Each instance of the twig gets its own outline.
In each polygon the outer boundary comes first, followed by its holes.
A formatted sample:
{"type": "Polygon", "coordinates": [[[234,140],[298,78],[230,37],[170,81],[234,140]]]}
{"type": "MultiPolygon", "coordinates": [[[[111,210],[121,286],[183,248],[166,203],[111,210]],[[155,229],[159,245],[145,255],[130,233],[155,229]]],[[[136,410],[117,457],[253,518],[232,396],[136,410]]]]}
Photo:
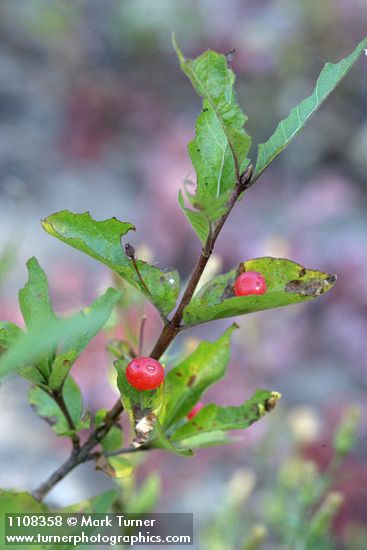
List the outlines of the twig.
{"type": "MultiPolygon", "coordinates": [[[[143,278],[140,272],[135,256],[135,248],[131,244],[127,243],[124,246],[125,253],[128,258],[132,261],[135,272],[142,287],[147,295],[152,298],[152,295],[143,278]]],[[[162,320],[165,325],[169,322],[167,318],[164,314],[160,307],[156,304],[154,304],[162,320]]]]}
{"type": "MultiPolygon", "coordinates": [[[[164,327],[149,357],[159,360],[181,329],[180,325],[182,320],[184,308],[189,304],[213,250],[215,243],[222,228],[239,197],[250,185],[252,174],[252,164],[237,181],[228,203],[227,211],[217,222],[203,247],[181,300],[173,317],[164,327]]],[[[74,449],[68,460],[61,466],[43,483],[34,491],[33,496],[40,502],[56,484],[78,465],[101,455],[101,453],[91,453],[92,449],[100,442],[120,416],[123,410],[123,405],[119,399],[105,417],[103,424],[94,430],[86,441],[78,450],[74,449]]],[[[137,449],[122,449],[115,453],[119,454],[144,450],[144,447],[137,449]]]]}
{"type": "Polygon", "coordinates": [[[33,492],[33,496],[37,501],[42,501],[49,491],[80,463],[78,460],[76,452],[73,451],[69,458],[57,469],[53,473],[46,481],[39,485],[37,489],[33,492]]]}
{"type": "Polygon", "coordinates": [[[59,407],[63,414],[70,430],[74,432],[70,437],[74,449],[77,450],[80,448],[80,441],[79,437],[76,432],[76,427],[65,402],[64,398],[62,394],[62,390],[56,390],[52,392],[51,396],[59,407]]]}
{"type": "Polygon", "coordinates": [[[39,485],[33,493],[34,498],[39,501],[42,501],[51,489],[71,471],[77,466],[87,461],[91,451],[105,436],[118,419],[123,409],[121,402],[119,400],[105,416],[103,424],[94,430],[89,436],[85,443],[78,449],[74,448],[69,458],[44,482],[39,485]]]}
{"type": "Polygon", "coordinates": [[[142,446],[138,447],[132,447],[122,448],[118,450],[106,452],[98,452],[90,453],[87,458],[86,460],[92,460],[97,459],[101,456],[109,457],[124,454],[128,454],[140,451],[147,451],[152,449],[152,447],[145,446],[142,446]]]}
{"type": "Polygon", "coordinates": [[[180,330],[180,322],[181,324],[184,309],[190,301],[211,255],[216,241],[222,228],[239,197],[244,191],[248,185],[252,175],[252,165],[250,165],[235,186],[234,190],[229,200],[227,210],[215,225],[212,232],[208,237],[203,247],[200,255],[178,307],[171,321],[163,330],[150,356],[157,359],[163,354],[180,330]]]}
{"type": "Polygon", "coordinates": [[[139,334],[138,354],[139,357],[142,353],[143,343],[144,335],[144,331],[145,325],[147,318],[148,317],[144,314],[142,317],[141,322],[139,334]]]}

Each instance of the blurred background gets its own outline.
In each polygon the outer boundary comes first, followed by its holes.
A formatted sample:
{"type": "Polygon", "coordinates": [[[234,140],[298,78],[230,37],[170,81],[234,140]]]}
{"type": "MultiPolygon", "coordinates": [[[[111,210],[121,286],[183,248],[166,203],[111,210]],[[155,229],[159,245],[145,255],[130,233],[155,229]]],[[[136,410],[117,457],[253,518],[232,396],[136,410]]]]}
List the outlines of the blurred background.
{"type": "MultiPolygon", "coordinates": [[[[201,104],[179,67],[171,45],[172,29],[185,55],[193,57],[210,48],[223,53],[237,49],[232,65],[237,75],[236,88],[240,105],[249,118],[247,128],[255,144],[266,140],[282,117],[311,91],[324,62],[344,58],[367,33],[367,8],[365,0],[210,0],[175,2],[168,0],[83,0],[50,2],[45,0],[3,0],[0,4],[0,267],[0,318],[21,323],[16,293],[26,280],[25,261],[34,254],[48,273],[55,310],[66,314],[88,304],[113,280],[107,269],[43,233],[39,221],[51,213],[66,208],[78,213],[89,210],[96,219],[113,217],[134,223],[138,231],[130,238],[143,257],[163,268],[175,266],[186,279],[201,246],[177,205],[177,195],[184,179],[195,177],[186,151],[201,104]]],[[[333,461],[332,433],[350,406],[358,406],[363,420],[366,416],[367,358],[367,216],[367,95],[366,60],[363,56],[315,117],[236,208],[218,242],[210,273],[228,270],[241,260],[266,255],[288,257],[304,265],[339,275],[335,290],[315,302],[240,318],[227,377],[204,399],[222,404],[241,404],[257,386],[280,391],[284,396],[277,409],[257,425],[237,435],[239,442],[231,446],[201,451],[191,461],[155,451],[138,467],[137,484],[152,473],[160,479],[161,491],[155,510],[194,512],[198,548],[236,549],[238,530],[258,524],[259,533],[269,532],[264,548],[288,548],[274,526],[290,521],[290,530],[304,521],[299,490],[309,474],[314,482],[333,461]],[[209,539],[229,501],[237,506],[235,526],[225,522],[214,540],[209,539]],[[301,506],[298,522],[290,513],[301,506]]],[[[9,377],[1,386],[0,487],[31,490],[67,457],[69,442],[54,436],[48,426],[32,414],[26,399],[27,383],[9,377]]],[[[363,526],[367,519],[366,422],[362,420],[355,446],[342,465],[338,477],[342,500],[331,525],[334,548],[367,548],[363,526]]],[[[84,390],[88,408],[107,407],[115,401],[114,391],[104,379],[112,360],[104,350],[105,338],[101,334],[92,343],[72,371],[84,390]]],[[[52,492],[47,501],[60,507],[83,499],[113,484],[89,465],[78,469],[52,492]]],[[[178,339],[170,354],[187,353],[200,338],[217,339],[230,320],[215,322],[178,339]]],[[[158,317],[146,306],[148,317],[145,346],[147,354],[161,326],[158,317]]],[[[141,312],[140,308],[130,311],[130,329],[137,331],[141,312]]]]}

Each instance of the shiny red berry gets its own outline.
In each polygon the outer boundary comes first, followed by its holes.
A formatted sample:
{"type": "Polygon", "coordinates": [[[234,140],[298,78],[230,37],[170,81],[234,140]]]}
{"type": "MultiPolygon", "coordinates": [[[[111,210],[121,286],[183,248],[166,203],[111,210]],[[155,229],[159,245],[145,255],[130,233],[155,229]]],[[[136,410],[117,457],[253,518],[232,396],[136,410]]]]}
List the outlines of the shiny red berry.
{"type": "Polygon", "coordinates": [[[234,292],[236,296],[245,296],[253,294],[258,295],[264,294],[266,291],[266,283],[264,277],[260,273],[253,271],[248,271],[241,274],[236,280],[234,286],[234,292]]]}
{"type": "Polygon", "coordinates": [[[204,407],[204,403],[200,402],[199,401],[187,415],[187,418],[190,420],[204,407]]]}
{"type": "Polygon", "coordinates": [[[157,388],[164,381],[164,368],[159,362],[152,358],[148,357],[136,357],[128,365],[126,369],[126,378],[129,384],[135,388],[142,391],[145,390],[152,390],[157,388]]]}

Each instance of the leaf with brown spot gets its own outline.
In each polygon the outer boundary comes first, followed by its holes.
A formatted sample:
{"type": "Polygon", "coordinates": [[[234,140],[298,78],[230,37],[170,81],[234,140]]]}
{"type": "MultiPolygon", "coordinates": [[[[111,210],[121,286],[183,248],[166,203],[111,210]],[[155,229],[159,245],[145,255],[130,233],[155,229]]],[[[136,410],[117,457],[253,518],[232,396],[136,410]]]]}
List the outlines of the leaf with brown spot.
{"type": "MultiPolygon", "coordinates": [[[[305,281],[299,280],[291,281],[285,285],[285,291],[289,293],[294,293],[299,294],[302,296],[307,296],[314,297],[319,296],[328,288],[329,284],[327,280],[315,279],[311,281],[305,281]]],[[[328,279],[330,280],[330,276],[328,279]]]]}
{"type": "Polygon", "coordinates": [[[213,403],[206,405],[195,415],[194,420],[189,421],[182,425],[172,434],[171,439],[174,442],[179,442],[195,436],[200,432],[201,434],[220,431],[224,432],[232,430],[245,429],[255,422],[261,419],[265,413],[274,408],[281,396],[278,392],[274,392],[258,389],[250,399],[239,406],[235,406],[221,407],[213,403]]]}
{"type": "Polygon", "coordinates": [[[184,310],[183,317],[185,324],[190,326],[222,318],[241,315],[263,310],[285,306],[314,299],[330,290],[335,284],[336,276],[320,271],[306,268],[290,260],[268,257],[264,257],[246,261],[225,274],[216,277],[204,285],[184,310]],[[259,295],[251,295],[239,297],[234,296],[233,286],[237,277],[243,271],[256,271],[262,274],[265,279],[267,288],[266,293],[259,295]]]}
{"type": "Polygon", "coordinates": [[[197,377],[194,375],[192,375],[189,380],[187,385],[188,385],[189,388],[191,388],[196,380],[197,377]]]}
{"type": "Polygon", "coordinates": [[[159,415],[160,421],[165,429],[177,422],[188,414],[201,397],[208,387],[224,376],[230,356],[230,337],[237,325],[232,325],[216,342],[202,341],[196,350],[178,365],[168,372],[165,383],[166,393],[162,411],[159,415]]]}
{"type": "Polygon", "coordinates": [[[52,368],[51,374],[49,380],[49,385],[51,389],[56,390],[60,389],[64,383],[74,362],[77,357],[77,351],[73,350],[62,354],[57,357],[53,363],[52,368]]]}

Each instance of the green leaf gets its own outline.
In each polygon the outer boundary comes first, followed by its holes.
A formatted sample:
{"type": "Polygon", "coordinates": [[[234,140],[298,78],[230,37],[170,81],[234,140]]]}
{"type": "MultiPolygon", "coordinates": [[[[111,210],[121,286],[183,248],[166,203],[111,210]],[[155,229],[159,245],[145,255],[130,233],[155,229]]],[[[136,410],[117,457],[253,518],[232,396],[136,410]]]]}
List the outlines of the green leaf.
{"type": "Polygon", "coordinates": [[[207,341],[201,342],[196,350],[182,362],[167,374],[165,382],[165,390],[164,413],[160,415],[160,419],[164,428],[167,428],[186,416],[200,399],[205,390],[214,383],[224,376],[230,356],[230,338],[237,325],[232,325],[218,340],[212,343],[207,341]]]}
{"type": "Polygon", "coordinates": [[[0,515],[4,515],[7,513],[27,513],[32,512],[37,513],[41,513],[45,511],[49,511],[46,505],[34,499],[29,493],[25,492],[20,492],[6,491],[0,489],[0,515]]]}
{"type": "Polygon", "coordinates": [[[234,442],[234,438],[230,437],[224,432],[220,430],[216,430],[211,432],[200,433],[182,440],[181,439],[178,445],[186,448],[195,449],[206,448],[215,446],[219,446],[231,444],[234,442]]]}
{"type": "Polygon", "coordinates": [[[8,276],[14,266],[16,260],[17,252],[17,246],[15,240],[14,242],[8,241],[3,248],[0,253],[0,286],[2,285],[8,276]]]}
{"type": "Polygon", "coordinates": [[[104,421],[106,415],[108,411],[107,409],[100,409],[95,413],[94,424],[95,422],[95,427],[99,427],[104,421]]]}
{"type": "Polygon", "coordinates": [[[220,407],[213,403],[205,406],[196,414],[194,418],[177,429],[171,437],[171,441],[176,442],[195,436],[199,434],[203,435],[209,432],[226,431],[246,428],[256,421],[260,419],[275,406],[280,397],[280,393],[257,389],[253,397],[240,406],[236,406],[220,407]]]}
{"type": "Polygon", "coordinates": [[[351,55],[343,59],[338,64],[326,63],[320,74],[313,92],[309,97],[302,101],[299,105],[292,109],[288,117],[281,121],[268,141],[259,145],[257,162],[253,181],[257,179],[267,167],[281,152],[303,128],[315,111],[319,108],[348,72],[363,52],[367,45],[367,37],[358,44],[358,45],[351,55]]]}
{"type": "Polygon", "coordinates": [[[109,431],[105,437],[101,441],[101,445],[104,451],[109,452],[115,451],[121,448],[123,444],[123,436],[121,428],[117,426],[113,426],[109,431]]]}
{"type": "MultiPolygon", "coordinates": [[[[5,528],[4,530],[5,520],[5,514],[9,513],[20,514],[42,514],[49,513],[51,510],[44,504],[36,500],[27,492],[20,492],[0,490],[0,506],[1,528],[1,543],[6,543],[3,539],[5,528]]],[[[44,545],[35,545],[17,544],[16,547],[19,550],[44,550],[44,545]]],[[[2,544],[3,548],[8,547],[4,544],[2,544]]]]}
{"type": "MultiPolygon", "coordinates": [[[[110,452],[118,450],[122,447],[123,443],[123,434],[120,426],[116,425],[111,427],[106,436],[100,442],[102,447],[105,452],[110,452]]],[[[95,426],[97,427],[103,423],[107,410],[103,409],[98,411],[97,412],[95,418],[95,426]]]]}
{"type": "MultiPolygon", "coordinates": [[[[73,434],[74,430],[71,430],[60,408],[51,396],[40,388],[31,388],[29,395],[29,401],[39,415],[45,418],[52,426],[57,435],[62,436],[68,436],[73,434]]],[[[88,427],[82,418],[83,404],[81,393],[79,387],[75,381],[69,376],[66,380],[62,390],[62,394],[67,408],[72,419],[75,425],[75,431],[88,427]]]]}
{"type": "Polygon", "coordinates": [[[3,349],[5,351],[12,345],[16,342],[23,332],[21,328],[17,325],[13,323],[5,321],[0,321],[0,345],[3,349]]]}
{"type": "Polygon", "coordinates": [[[199,201],[195,196],[187,192],[186,191],[186,196],[193,207],[198,209],[192,210],[186,207],[184,201],[183,196],[181,191],[179,191],[178,200],[180,206],[194,230],[203,244],[205,243],[209,235],[211,228],[213,222],[221,217],[226,211],[228,207],[229,195],[227,191],[217,198],[205,197],[201,197],[199,201]]]}
{"type": "Polygon", "coordinates": [[[213,51],[209,50],[193,60],[185,59],[173,37],[173,43],[182,69],[191,82],[196,91],[203,99],[203,109],[197,121],[196,128],[196,137],[189,145],[189,154],[197,172],[198,180],[198,195],[219,197],[224,191],[232,189],[237,178],[244,170],[249,162],[246,156],[250,148],[251,138],[245,131],[243,127],[247,118],[240,109],[233,89],[235,78],[233,71],[229,68],[226,57],[213,51]]]}
{"type": "Polygon", "coordinates": [[[108,312],[107,302],[112,307],[113,303],[119,299],[120,294],[110,288],[101,299],[102,301],[106,300],[105,307],[95,307],[91,308],[87,315],[80,313],[65,319],[50,319],[40,320],[25,333],[22,333],[18,339],[10,346],[8,350],[0,360],[0,377],[15,369],[23,368],[23,365],[38,364],[40,359],[46,355],[58,345],[60,341],[73,342],[80,350],[87,340],[103,326],[103,321],[108,312]]]}
{"type": "MultiPolygon", "coordinates": [[[[49,296],[49,292],[48,281],[45,273],[34,256],[33,257],[28,260],[27,265],[29,277],[27,282],[23,289],[19,290],[19,305],[27,328],[30,329],[41,320],[47,323],[55,319],[56,317],[52,308],[49,296]]],[[[53,346],[46,356],[38,359],[37,367],[46,379],[48,378],[53,360],[55,355],[56,350],[53,346]]]]}
{"type": "Polygon", "coordinates": [[[108,458],[108,462],[112,467],[114,471],[113,477],[118,478],[124,478],[130,476],[133,472],[133,466],[131,462],[127,459],[121,456],[114,456],[108,458]]]}
{"type": "Polygon", "coordinates": [[[160,477],[156,474],[151,474],[144,480],[136,494],[127,493],[126,496],[127,500],[126,505],[126,512],[137,514],[148,513],[154,510],[159,498],[161,486],[160,477]]]}
{"type": "Polygon", "coordinates": [[[32,383],[38,386],[46,388],[48,383],[43,375],[39,369],[33,365],[23,365],[14,371],[20,376],[32,383]]]}
{"type": "MultiPolygon", "coordinates": [[[[89,499],[73,504],[61,509],[55,510],[58,513],[80,513],[89,514],[93,513],[98,514],[105,514],[114,512],[113,506],[118,497],[116,489],[111,491],[105,492],[89,499]]],[[[73,536],[82,536],[82,531],[90,537],[98,531],[98,527],[86,527],[76,526],[73,530],[73,536]]],[[[58,546],[58,549],[63,550],[71,549],[69,544],[64,546],[58,546]]],[[[47,549],[51,550],[56,547],[52,545],[47,547],[47,549]]],[[[74,548],[78,548],[84,545],[77,544],[74,548]]],[[[42,550],[46,550],[46,547],[42,547],[42,550]]]]}
{"type": "Polygon", "coordinates": [[[69,372],[75,361],[93,338],[99,333],[108,320],[112,312],[113,308],[120,299],[122,294],[113,288],[109,288],[103,295],[99,297],[88,307],[83,310],[80,314],[81,318],[86,318],[89,316],[95,321],[92,326],[86,328],[85,332],[81,334],[74,334],[66,341],[62,347],[63,351],[61,355],[57,356],[53,363],[49,382],[49,386],[55,390],[59,389],[63,384],[69,372]]]}
{"type": "Polygon", "coordinates": [[[48,384],[51,389],[56,390],[62,387],[68,375],[71,368],[77,357],[77,351],[73,350],[64,353],[56,357],[53,363],[51,373],[48,384]]]}
{"type": "Polygon", "coordinates": [[[102,329],[110,317],[113,309],[120,299],[122,295],[122,293],[112,288],[108,288],[106,292],[95,300],[89,307],[83,309],[83,310],[80,314],[81,317],[87,319],[89,315],[95,321],[90,327],[89,329],[86,323],[86,331],[82,334],[77,334],[68,339],[63,346],[63,352],[71,351],[75,351],[78,357],[89,343],[102,329]]]}
{"type": "Polygon", "coordinates": [[[203,286],[184,310],[183,318],[186,325],[193,325],[217,319],[246,314],[262,310],[284,306],[311,300],[330,290],[336,282],[336,276],[320,271],[307,269],[291,260],[266,257],[246,261],[236,268],[223,275],[216,277],[203,286]],[[251,295],[240,297],[234,296],[233,287],[235,280],[242,271],[255,271],[261,273],[265,279],[267,288],[266,294],[261,295],[251,295]]]}
{"type": "Polygon", "coordinates": [[[178,200],[180,206],[187,219],[192,226],[194,230],[198,236],[203,245],[207,239],[209,234],[210,226],[208,217],[204,212],[197,210],[192,210],[186,207],[185,208],[183,196],[181,191],[179,191],[178,200]]]}
{"type": "Polygon", "coordinates": [[[116,338],[108,341],[106,347],[107,351],[115,357],[120,359],[122,358],[130,362],[133,357],[132,353],[131,344],[125,340],[121,340],[116,338]]]}
{"type": "MultiPolygon", "coordinates": [[[[4,353],[16,343],[18,339],[22,337],[23,333],[20,327],[13,323],[0,321],[0,345],[1,353],[4,353]]],[[[22,365],[16,369],[16,373],[34,384],[46,387],[47,381],[43,374],[41,372],[36,366],[30,364],[26,365],[22,365]]]]}
{"type": "Polygon", "coordinates": [[[229,67],[225,56],[209,50],[193,60],[184,58],[173,36],[173,43],[182,69],[199,95],[203,98],[203,109],[197,120],[195,128],[195,138],[189,143],[188,148],[189,155],[197,175],[197,188],[195,200],[199,213],[186,209],[185,214],[200,238],[203,242],[205,225],[203,216],[203,212],[214,222],[221,216],[220,212],[223,205],[223,195],[228,201],[228,193],[232,190],[249,163],[247,156],[252,140],[243,127],[247,118],[240,109],[233,89],[235,78],[234,73],[229,67]],[[208,204],[215,210],[209,215],[208,204]],[[217,202],[220,208],[214,207],[217,202]]]}
{"type": "Polygon", "coordinates": [[[170,439],[168,439],[158,419],[155,424],[154,432],[150,444],[152,447],[159,448],[163,449],[171,453],[181,456],[188,457],[192,457],[194,453],[191,449],[178,448],[173,445],[170,439]]]}
{"type": "Polygon", "coordinates": [[[131,230],[136,230],[132,224],[122,222],[114,218],[102,221],[95,221],[88,212],[77,214],[64,210],[50,216],[42,222],[44,229],[50,234],[73,247],[85,253],[103,263],[140,291],[164,314],[169,313],[175,306],[179,291],[179,277],[177,271],[164,272],[140,260],[137,260],[138,269],[145,284],[149,291],[149,295],[136,274],[132,261],[126,255],[121,244],[121,237],[131,230]]]}
{"type": "Polygon", "coordinates": [[[28,281],[24,287],[24,288],[19,291],[19,303],[22,314],[27,327],[29,328],[40,319],[44,320],[48,318],[54,319],[55,315],[53,311],[49,296],[49,292],[48,281],[45,273],[34,256],[28,260],[27,265],[29,276],[28,281]]]}
{"type": "MultiPolygon", "coordinates": [[[[58,320],[52,309],[48,293],[48,284],[46,276],[35,258],[31,258],[28,262],[29,279],[26,285],[19,293],[19,299],[24,318],[29,329],[26,335],[16,325],[8,324],[2,326],[10,333],[6,337],[6,343],[4,330],[0,335],[0,346],[5,350],[14,347],[5,361],[14,354],[18,354],[13,350],[21,349],[26,342],[32,349],[30,355],[24,354],[27,364],[17,367],[17,373],[38,385],[46,384],[49,377],[51,377],[50,385],[51,389],[58,389],[63,383],[75,360],[91,340],[102,328],[110,316],[114,306],[121,297],[121,293],[112,288],[108,289],[104,295],[96,299],[90,307],[86,308],[75,318],[77,330],[63,331],[69,321],[62,321],[58,320]],[[66,339],[61,355],[55,359],[56,350],[59,342],[65,335],[66,339]],[[49,338],[50,333],[58,334],[58,328],[60,328],[60,338],[49,338]],[[43,351],[35,355],[38,340],[43,351]]],[[[16,358],[15,362],[21,363],[22,359],[16,358]]]]}
{"type": "Polygon", "coordinates": [[[0,355],[3,355],[17,340],[17,339],[21,337],[23,333],[22,329],[15,324],[10,322],[4,321],[0,321],[0,355]]]}
{"type": "Polygon", "coordinates": [[[63,513],[70,513],[74,512],[85,513],[108,513],[112,512],[112,508],[113,504],[117,497],[117,490],[111,490],[84,501],[70,505],[60,510],[63,513]]]}
{"type": "Polygon", "coordinates": [[[5,328],[0,328],[0,354],[2,355],[8,348],[8,339],[7,332],[5,328]]]}

